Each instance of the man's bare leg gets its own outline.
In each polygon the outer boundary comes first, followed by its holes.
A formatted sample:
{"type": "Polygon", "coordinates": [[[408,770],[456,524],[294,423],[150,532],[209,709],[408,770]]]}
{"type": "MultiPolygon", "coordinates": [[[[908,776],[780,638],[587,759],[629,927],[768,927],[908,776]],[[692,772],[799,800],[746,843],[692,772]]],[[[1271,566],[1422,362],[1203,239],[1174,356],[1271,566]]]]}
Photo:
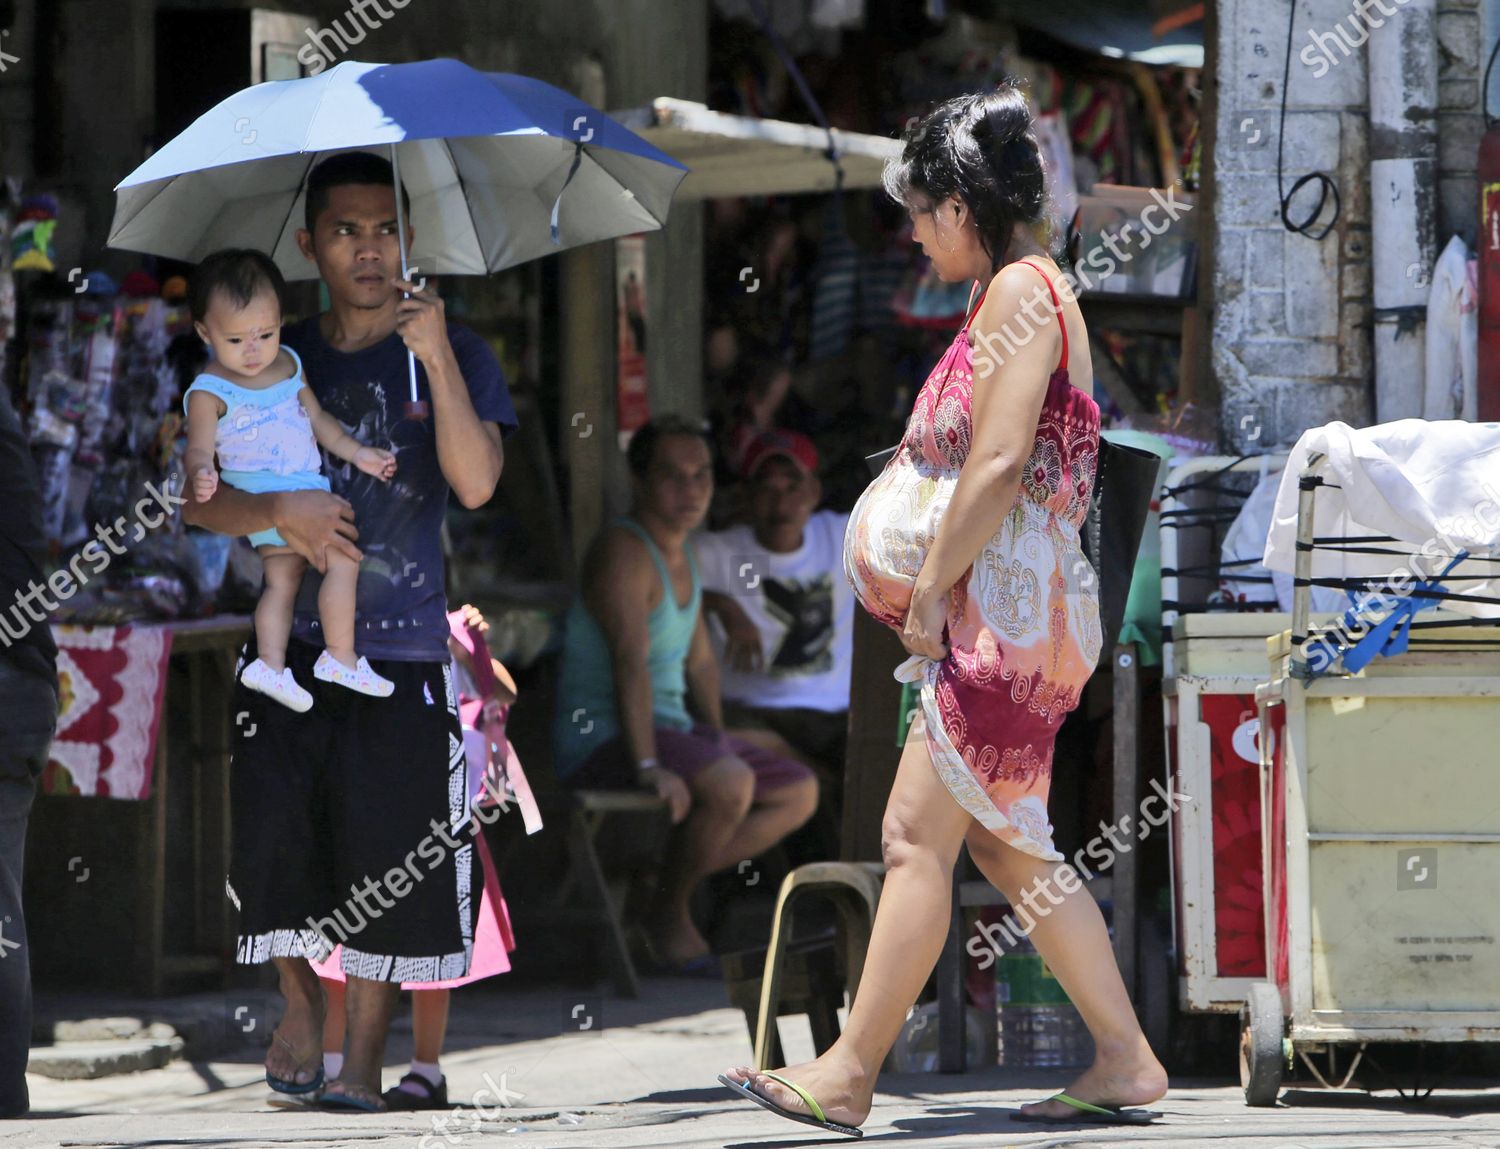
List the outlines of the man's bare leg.
{"type": "Polygon", "coordinates": [[[816,810],[818,799],[818,784],[816,778],[810,778],[766,792],[757,799],[730,839],[706,862],[706,873],[713,873],[736,866],[742,861],[756,857],[805,824],[816,810]]]}
{"type": "Polygon", "coordinates": [[[307,961],[301,958],[279,957],[273,959],[280,978],[280,987],[286,1006],[281,1022],[275,1032],[283,1041],[272,1040],[265,1063],[267,1072],[280,1080],[305,1085],[314,1080],[321,1064],[322,1029],[325,1013],[324,996],[320,981],[307,961]]]}
{"type": "Polygon", "coordinates": [[[672,836],[662,866],[662,884],[645,923],[657,956],[668,964],[680,964],[708,954],[709,946],[690,918],[690,898],[698,883],[710,872],[708,867],[722,851],[724,844],[732,840],[749,813],[753,799],[754,774],[738,757],[727,756],[687,780],[693,800],[689,816],[672,836]]]}
{"type": "Polygon", "coordinates": [[[367,1099],[380,1103],[382,1070],[385,1044],[399,989],[399,984],[371,980],[350,976],[347,980],[345,993],[347,1026],[346,1053],[342,1071],[337,1082],[327,1092],[350,1094],[356,1091],[367,1099]]]}

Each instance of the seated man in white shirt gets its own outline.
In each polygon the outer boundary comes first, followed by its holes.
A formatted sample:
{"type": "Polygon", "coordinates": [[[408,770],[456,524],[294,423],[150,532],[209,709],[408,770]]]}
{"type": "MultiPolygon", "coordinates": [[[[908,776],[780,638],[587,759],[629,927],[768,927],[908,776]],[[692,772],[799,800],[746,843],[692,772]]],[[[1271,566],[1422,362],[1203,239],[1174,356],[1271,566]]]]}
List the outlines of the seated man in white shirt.
{"type": "Polygon", "coordinates": [[[704,608],[723,668],[721,679],[725,726],[754,741],[762,731],[769,748],[792,751],[818,773],[824,799],[817,814],[819,851],[836,857],[850,690],[854,596],[842,569],[847,513],[814,510],[822,496],[816,449],[806,435],[774,429],[758,436],[745,451],[743,469],[750,523],[695,538],[704,587],[704,608]]]}

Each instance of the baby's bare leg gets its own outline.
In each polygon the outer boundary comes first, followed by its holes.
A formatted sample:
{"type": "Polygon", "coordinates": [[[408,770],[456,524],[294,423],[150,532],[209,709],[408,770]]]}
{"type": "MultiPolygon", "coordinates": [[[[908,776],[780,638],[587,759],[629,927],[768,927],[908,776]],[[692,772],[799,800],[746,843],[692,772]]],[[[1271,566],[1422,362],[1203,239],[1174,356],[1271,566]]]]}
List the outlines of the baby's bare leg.
{"type": "Polygon", "coordinates": [[[289,548],[279,547],[262,547],[257,549],[263,561],[264,585],[254,616],[258,656],[277,673],[284,669],[295,600],[306,566],[306,560],[289,548]]]}
{"type": "Polygon", "coordinates": [[[343,665],[351,669],[357,666],[354,639],[355,632],[356,592],[359,564],[343,555],[335,553],[329,549],[327,568],[318,596],[318,605],[325,647],[330,655],[343,665]]]}

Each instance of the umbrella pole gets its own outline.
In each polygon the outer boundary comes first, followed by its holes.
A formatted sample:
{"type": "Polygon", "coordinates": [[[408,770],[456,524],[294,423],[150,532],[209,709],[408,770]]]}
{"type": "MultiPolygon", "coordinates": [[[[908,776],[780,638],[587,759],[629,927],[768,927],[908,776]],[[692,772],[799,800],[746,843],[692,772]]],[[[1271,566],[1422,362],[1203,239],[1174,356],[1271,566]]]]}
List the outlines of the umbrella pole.
{"type": "MultiPolygon", "coordinates": [[[[402,279],[409,279],[408,254],[406,244],[406,226],[396,143],[391,143],[390,148],[390,158],[393,171],[393,180],[398,228],[398,244],[402,279]]],[[[408,364],[410,397],[404,408],[404,418],[416,420],[425,419],[428,413],[427,404],[418,399],[415,355],[408,348],[408,364]]],[[[410,298],[410,293],[403,291],[403,298],[410,298]]]]}

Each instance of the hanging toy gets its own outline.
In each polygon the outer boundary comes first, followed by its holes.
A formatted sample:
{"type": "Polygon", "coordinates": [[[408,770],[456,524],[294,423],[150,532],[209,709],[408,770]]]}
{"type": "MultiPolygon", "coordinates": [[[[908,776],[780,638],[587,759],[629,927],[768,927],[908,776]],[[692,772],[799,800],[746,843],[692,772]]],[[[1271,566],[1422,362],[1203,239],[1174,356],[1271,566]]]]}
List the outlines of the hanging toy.
{"type": "Polygon", "coordinates": [[[22,201],[10,242],[13,270],[26,270],[53,271],[55,267],[53,260],[53,235],[57,222],[58,204],[56,198],[50,195],[29,196],[22,201]]]}

